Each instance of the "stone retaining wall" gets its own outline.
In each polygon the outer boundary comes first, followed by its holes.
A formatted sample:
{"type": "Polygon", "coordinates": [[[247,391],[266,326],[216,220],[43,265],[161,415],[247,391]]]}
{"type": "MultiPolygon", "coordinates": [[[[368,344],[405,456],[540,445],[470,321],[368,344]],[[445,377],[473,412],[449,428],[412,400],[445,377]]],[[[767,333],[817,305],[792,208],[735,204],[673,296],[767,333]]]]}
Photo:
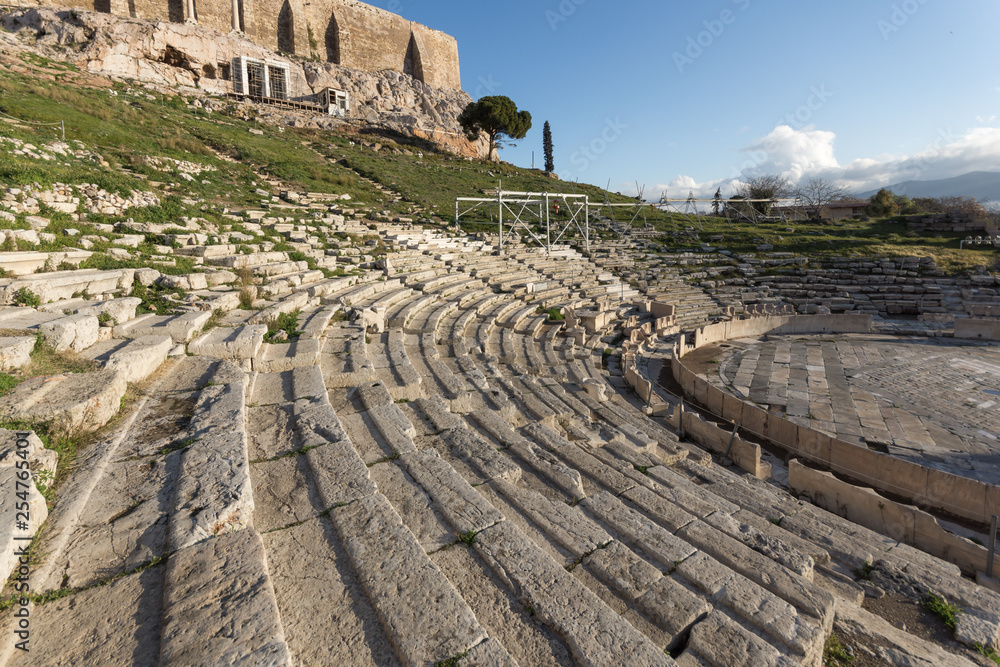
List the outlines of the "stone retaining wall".
{"type": "Polygon", "coordinates": [[[761,459],[762,452],[760,446],[733,435],[731,431],[727,431],[710,421],[704,419],[695,412],[685,411],[679,406],[671,413],[665,404],[661,403],[653,388],[652,382],[639,373],[636,364],[636,348],[627,342],[623,354],[623,364],[625,380],[643,402],[649,407],[652,414],[666,417],[669,424],[697,444],[720,456],[727,456],[740,468],[760,479],[769,479],[771,475],[771,465],[761,459]]]}
{"type": "Polygon", "coordinates": [[[831,315],[758,318],[726,322],[708,326],[694,332],[694,345],[688,346],[683,335],[675,348],[672,367],[674,377],[686,394],[715,414],[738,423],[742,427],[781,446],[796,455],[875,488],[909,500],[916,504],[932,507],[966,519],[985,524],[1000,505],[1000,487],[919,465],[834,438],[771,413],[715,387],[683,365],[684,354],[705,345],[730,339],[770,334],[831,333],[864,333],[871,329],[871,317],[860,315],[831,315]]]}
{"type": "Polygon", "coordinates": [[[793,459],[789,468],[789,488],[806,497],[814,504],[853,522],[922,550],[958,566],[965,572],[973,575],[986,570],[988,552],[986,548],[944,530],[933,516],[914,507],[894,502],[870,489],[843,482],[830,473],[812,469],[793,459]]]}

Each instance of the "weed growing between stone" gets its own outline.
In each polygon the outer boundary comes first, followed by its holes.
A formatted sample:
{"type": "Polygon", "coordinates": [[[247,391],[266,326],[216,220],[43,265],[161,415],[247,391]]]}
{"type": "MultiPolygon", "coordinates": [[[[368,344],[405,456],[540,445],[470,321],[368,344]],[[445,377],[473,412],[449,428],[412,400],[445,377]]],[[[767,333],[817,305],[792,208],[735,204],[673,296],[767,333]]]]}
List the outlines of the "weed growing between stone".
{"type": "Polygon", "coordinates": [[[957,606],[948,602],[934,593],[930,593],[924,597],[922,604],[923,608],[927,611],[941,619],[949,630],[954,631],[957,625],[957,616],[962,613],[961,609],[957,606]]]}
{"type": "Polygon", "coordinates": [[[283,313],[275,319],[268,323],[268,330],[264,338],[265,342],[270,343],[286,343],[298,338],[303,332],[298,329],[298,319],[301,312],[299,309],[289,313],[283,313]]]}
{"type": "Polygon", "coordinates": [[[825,667],[839,667],[851,664],[855,658],[847,652],[846,648],[841,643],[835,634],[831,634],[827,639],[824,646],[823,663],[825,667]]]}
{"type": "Polygon", "coordinates": [[[977,644],[975,649],[980,655],[984,656],[998,665],[1000,665],[1000,653],[991,647],[987,647],[977,644]]]}

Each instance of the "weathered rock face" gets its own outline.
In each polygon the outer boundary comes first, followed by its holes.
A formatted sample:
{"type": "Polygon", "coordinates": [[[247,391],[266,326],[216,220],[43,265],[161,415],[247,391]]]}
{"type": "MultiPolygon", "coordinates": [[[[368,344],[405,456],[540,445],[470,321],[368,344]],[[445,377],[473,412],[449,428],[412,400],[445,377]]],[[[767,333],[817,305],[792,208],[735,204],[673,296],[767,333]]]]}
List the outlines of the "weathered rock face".
{"type": "MultiPolygon", "coordinates": [[[[468,142],[456,119],[472,98],[454,87],[435,87],[409,75],[390,69],[372,72],[331,63],[309,62],[273,52],[235,33],[228,34],[200,26],[129,19],[101,13],[46,9],[12,11],[1,20],[3,28],[13,34],[0,33],[0,51],[14,52],[29,49],[54,60],[69,60],[88,72],[167,86],[179,86],[218,96],[232,92],[232,61],[237,57],[285,61],[290,65],[289,98],[299,101],[313,101],[313,96],[325,86],[346,91],[351,95],[351,117],[388,130],[427,139],[463,156],[485,156],[485,141],[468,142]]],[[[329,116],[272,110],[263,115],[289,125],[329,128],[342,122],[329,116]]]]}

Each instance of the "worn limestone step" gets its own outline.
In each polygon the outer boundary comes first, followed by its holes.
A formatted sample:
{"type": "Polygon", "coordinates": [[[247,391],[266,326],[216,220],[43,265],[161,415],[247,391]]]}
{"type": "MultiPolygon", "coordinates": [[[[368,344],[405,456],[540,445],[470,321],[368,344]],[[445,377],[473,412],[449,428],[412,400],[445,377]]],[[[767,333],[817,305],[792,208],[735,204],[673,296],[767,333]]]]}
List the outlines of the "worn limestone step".
{"type": "Polygon", "coordinates": [[[972,667],[973,663],[968,659],[947,651],[936,645],[907,633],[882,618],[846,601],[838,600],[837,605],[835,626],[837,631],[844,636],[863,641],[863,645],[871,645],[877,656],[889,664],[903,664],[921,667],[939,667],[945,665],[952,667],[972,667]]]}
{"type": "Polygon", "coordinates": [[[578,471],[566,465],[562,460],[523,436],[512,428],[509,423],[493,410],[477,410],[471,414],[473,420],[501,446],[508,449],[536,472],[564,491],[573,500],[580,500],[586,496],[581,475],[578,471]]]}
{"type": "Polygon", "coordinates": [[[317,363],[322,347],[321,341],[313,338],[299,338],[287,344],[262,344],[253,360],[253,369],[258,372],[271,373],[284,371],[307,366],[312,366],[317,363]]]}
{"type": "Polygon", "coordinates": [[[170,543],[172,549],[183,549],[207,538],[246,527],[251,521],[253,509],[246,426],[247,377],[233,362],[223,361],[213,377],[214,385],[205,387],[200,393],[187,433],[189,444],[182,453],[170,524],[170,543]]]}
{"type": "Polygon", "coordinates": [[[488,636],[465,601],[428,557],[387,499],[380,494],[374,494],[333,510],[330,515],[361,584],[395,650],[402,665],[429,665],[456,657],[485,641],[488,636]]]}
{"type": "Polygon", "coordinates": [[[267,330],[266,325],[250,325],[236,328],[216,328],[188,343],[188,351],[193,354],[235,361],[251,359],[257,356],[267,330]]]}
{"type": "Polygon", "coordinates": [[[458,535],[476,533],[504,520],[503,516],[480,494],[446,461],[433,449],[429,449],[402,455],[399,460],[402,465],[413,478],[435,502],[442,514],[458,535]]]}
{"type": "Polygon", "coordinates": [[[118,338],[137,338],[141,336],[156,335],[169,335],[176,344],[185,344],[191,341],[213,315],[208,312],[193,312],[172,316],[142,315],[126,323],[114,327],[114,335],[118,338]]]}
{"type": "Polygon", "coordinates": [[[163,608],[159,665],[263,664],[281,666],[293,664],[284,633],[260,535],[252,527],[219,536],[174,553],[168,561],[164,575],[163,608]]]}
{"type": "Polygon", "coordinates": [[[0,372],[9,372],[26,366],[31,360],[30,356],[36,344],[36,336],[11,336],[9,337],[0,337],[0,372]]]}
{"type": "Polygon", "coordinates": [[[631,664],[674,666],[674,661],[626,620],[606,606],[596,595],[550,558],[519,529],[505,520],[477,534],[474,548],[496,574],[538,618],[566,641],[577,664],[593,666],[631,664]]]}
{"type": "Polygon", "coordinates": [[[21,383],[10,393],[0,398],[0,417],[10,420],[34,422],[52,422],[56,427],[74,431],[93,431],[105,425],[118,411],[127,387],[127,374],[114,370],[103,370],[89,373],[71,373],[33,378],[21,383]]]}
{"type": "Polygon", "coordinates": [[[88,270],[63,271],[35,274],[13,279],[0,280],[0,304],[7,305],[14,303],[15,294],[21,289],[27,289],[40,297],[42,304],[72,298],[74,294],[86,293],[92,297],[123,291],[127,294],[131,289],[135,273],[135,269],[121,269],[104,271],[88,270]]]}

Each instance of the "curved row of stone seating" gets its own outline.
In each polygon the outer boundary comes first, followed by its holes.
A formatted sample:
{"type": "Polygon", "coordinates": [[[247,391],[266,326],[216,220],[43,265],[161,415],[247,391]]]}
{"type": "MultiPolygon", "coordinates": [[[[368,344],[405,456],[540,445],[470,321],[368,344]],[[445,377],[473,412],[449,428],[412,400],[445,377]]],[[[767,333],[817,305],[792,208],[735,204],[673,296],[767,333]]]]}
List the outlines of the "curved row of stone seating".
{"type": "MultiPolygon", "coordinates": [[[[985,615],[999,600],[965,584],[955,568],[803,503],[761,481],[735,474],[615,393],[613,379],[601,369],[605,332],[570,331],[541,311],[528,289],[472,274],[459,256],[439,260],[433,277],[416,270],[379,280],[379,273],[302,285],[233,326],[224,325],[190,341],[187,356],[173,362],[129,424],[89,454],[65,491],[45,537],[44,590],[72,587],[62,599],[35,606],[37,628],[64,628],[62,637],[93,637],[102,623],[133,629],[115,642],[70,641],[45,648],[64,662],[184,664],[259,661],[271,664],[594,664],[818,666],[841,604],[859,605],[864,596],[853,569],[871,563],[888,578],[927,583],[985,615]],[[304,333],[288,345],[264,343],[265,322],[296,310],[304,333]],[[384,330],[334,316],[341,311],[385,307],[384,330]]],[[[914,638],[901,650],[958,666],[965,660],[914,638]]],[[[556,308],[589,302],[585,289],[567,287],[552,303],[556,308]]],[[[442,236],[407,240],[428,257],[448,247],[442,236]]],[[[538,282],[579,258],[533,263],[538,282]]],[[[522,270],[539,255],[526,252],[503,261],[522,270]]]]}

